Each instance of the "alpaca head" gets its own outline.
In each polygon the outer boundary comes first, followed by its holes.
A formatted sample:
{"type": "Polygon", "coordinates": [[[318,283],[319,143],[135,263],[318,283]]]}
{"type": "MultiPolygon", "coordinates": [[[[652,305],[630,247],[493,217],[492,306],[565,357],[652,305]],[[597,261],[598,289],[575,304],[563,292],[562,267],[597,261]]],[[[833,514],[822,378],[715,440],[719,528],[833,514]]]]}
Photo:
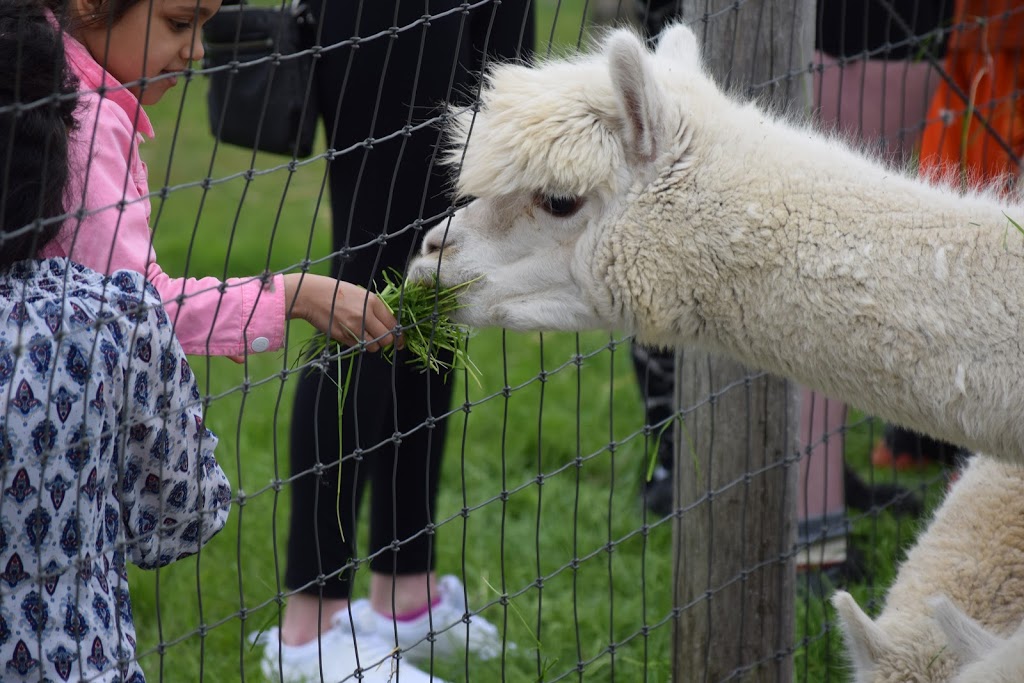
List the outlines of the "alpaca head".
{"type": "Polygon", "coordinates": [[[959,609],[945,597],[939,597],[930,601],[937,624],[945,636],[961,667],[952,683],[1016,683],[1024,680],[1024,623],[1010,638],[1003,638],[991,633],[959,609]]]}
{"type": "Polygon", "coordinates": [[[884,626],[864,613],[849,594],[839,590],[831,600],[837,611],[854,670],[854,680],[858,683],[895,683],[899,681],[914,681],[920,683],[1018,683],[1024,680],[1024,624],[1008,639],[991,633],[957,607],[945,595],[930,599],[931,618],[917,619],[910,615],[896,614],[884,626]]]}
{"type": "Polygon", "coordinates": [[[836,610],[853,669],[853,680],[857,683],[949,683],[955,671],[955,663],[934,623],[927,619],[919,619],[903,614],[883,626],[862,611],[850,594],[838,590],[831,599],[836,610]]]}
{"type": "Polygon", "coordinates": [[[599,53],[531,66],[500,64],[488,74],[478,110],[459,113],[450,130],[452,149],[446,161],[459,171],[457,195],[471,201],[424,237],[422,253],[409,270],[411,278],[427,282],[436,274],[444,287],[474,281],[463,296],[459,320],[473,325],[528,329],[632,328],[631,322],[611,293],[596,252],[638,193],[667,170],[685,162],[694,133],[686,111],[693,108],[709,109],[720,92],[702,70],[696,38],[685,26],[667,30],[652,53],[634,33],[623,29],[610,33],[599,53]]]}

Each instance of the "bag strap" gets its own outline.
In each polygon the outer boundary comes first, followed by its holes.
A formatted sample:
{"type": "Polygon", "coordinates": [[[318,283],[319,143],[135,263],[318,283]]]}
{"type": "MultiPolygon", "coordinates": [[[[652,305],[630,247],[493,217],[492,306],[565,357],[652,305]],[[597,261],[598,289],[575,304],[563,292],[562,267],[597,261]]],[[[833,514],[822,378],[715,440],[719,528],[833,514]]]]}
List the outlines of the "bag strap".
{"type": "MultiPolygon", "coordinates": [[[[247,5],[251,4],[250,0],[225,0],[222,4],[222,9],[232,6],[247,5]]],[[[294,14],[304,10],[305,0],[291,0],[291,9],[294,14]]],[[[262,6],[266,9],[276,9],[280,7],[276,5],[274,6],[262,6]]]]}

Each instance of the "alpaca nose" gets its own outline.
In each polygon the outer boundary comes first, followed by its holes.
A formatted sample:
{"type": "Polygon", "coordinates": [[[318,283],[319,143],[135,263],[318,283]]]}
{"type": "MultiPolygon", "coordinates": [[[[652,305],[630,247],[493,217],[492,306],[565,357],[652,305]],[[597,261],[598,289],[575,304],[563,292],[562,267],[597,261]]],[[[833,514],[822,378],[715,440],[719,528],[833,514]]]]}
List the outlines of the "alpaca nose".
{"type": "Polygon", "coordinates": [[[452,232],[448,228],[447,222],[433,228],[425,235],[421,249],[422,256],[433,256],[437,257],[443,250],[451,251],[454,247],[454,240],[452,232]]]}

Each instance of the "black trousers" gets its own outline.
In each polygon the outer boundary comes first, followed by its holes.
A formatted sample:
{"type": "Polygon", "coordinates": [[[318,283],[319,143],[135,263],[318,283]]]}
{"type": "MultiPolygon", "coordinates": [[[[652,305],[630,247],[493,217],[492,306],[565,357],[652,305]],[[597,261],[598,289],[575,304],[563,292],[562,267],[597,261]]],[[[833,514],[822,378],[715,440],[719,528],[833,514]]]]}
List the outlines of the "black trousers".
{"type": "MultiPolygon", "coordinates": [[[[331,46],[359,35],[359,43],[325,52],[316,67],[316,92],[330,148],[339,152],[328,164],[336,276],[374,290],[386,268],[403,270],[416,251],[422,232],[448,210],[449,173],[435,162],[441,135],[437,125],[412,130],[438,113],[440,104],[471,94],[485,53],[508,58],[527,55],[533,44],[533,23],[529,0],[516,0],[445,14],[461,2],[396,2],[323,0],[319,15],[320,45],[331,46]],[[414,25],[425,13],[432,16],[427,25],[414,25]]],[[[376,354],[361,354],[353,363],[339,446],[337,372],[306,371],[299,379],[293,410],[290,448],[293,483],[285,584],[291,589],[332,598],[348,597],[357,554],[355,529],[363,492],[368,485],[371,493],[369,554],[372,571],[405,575],[434,569],[432,526],[447,422],[432,420],[449,410],[453,380],[413,369],[401,352],[393,366],[376,354]],[[339,490],[338,453],[342,458],[339,490]]]]}

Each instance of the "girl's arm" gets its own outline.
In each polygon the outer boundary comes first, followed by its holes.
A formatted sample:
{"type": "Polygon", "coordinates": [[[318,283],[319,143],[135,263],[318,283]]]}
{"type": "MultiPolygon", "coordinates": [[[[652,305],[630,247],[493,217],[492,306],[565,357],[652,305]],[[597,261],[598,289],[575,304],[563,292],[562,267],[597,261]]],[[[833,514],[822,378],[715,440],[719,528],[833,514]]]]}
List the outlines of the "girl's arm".
{"type": "MultiPolygon", "coordinates": [[[[121,269],[143,273],[159,294],[181,345],[187,354],[232,356],[238,359],[247,353],[277,350],[283,345],[287,317],[301,318],[345,344],[378,339],[385,345],[394,342],[387,332],[397,321],[375,296],[356,286],[319,275],[299,274],[229,279],[223,282],[216,278],[175,278],[166,274],[158,264],[151,244],[150,207],[146,174],[133,139],[133,123],[121,108],[93,93],[84,96],[79,116],[80,126],[72,141],[72,167],[77,178],[68,206],[84,206],[86,210],[81,221],[71,218],[55,241],[43,249],[42,256],[65,256],[106,274],[121,269]]],[[[375,352],[381,345],[373,341],[367,348],[375,352]]]]}
{"type": "Polygon", "coordinates": [[[106,274],[123,268],[144,274],[156,288],[175,327],[175,331],[186,353],[204,355],[233,355],[278,349],[283,345],[285,326],[285,290],[282,276],[230,279],[223,283],[216,278],[176,278],[168,276],[157,263],[149,227],[150,207],[146,170],[139,157],[135,140],[135,124],[119,106],[92,93],[84,95],[78,115],[79,127],[72,140],[71,161],[75,178],[68,206],[86,208],[83,219],[70,218],[61,234],[41,251],[43,256],[64,256],[106,274]]]}
{"type": "Polygon", "coordinates": [[[132,301],[126,313],[138,322],[132,333],[126,376],[125,401],[119,433],[122,440],[118,487],[127,543],[126,556],[135,564],[144,568],[158,567],[195,553],[225,525],[230,510],[231,494],[228,479],[213,455],[218,438],[204,426],[200,395],[194,376],[154,290],[147,285],[141,304],[132,301]],[[132,314],[131,307],[140,308],[132,314]]]}

